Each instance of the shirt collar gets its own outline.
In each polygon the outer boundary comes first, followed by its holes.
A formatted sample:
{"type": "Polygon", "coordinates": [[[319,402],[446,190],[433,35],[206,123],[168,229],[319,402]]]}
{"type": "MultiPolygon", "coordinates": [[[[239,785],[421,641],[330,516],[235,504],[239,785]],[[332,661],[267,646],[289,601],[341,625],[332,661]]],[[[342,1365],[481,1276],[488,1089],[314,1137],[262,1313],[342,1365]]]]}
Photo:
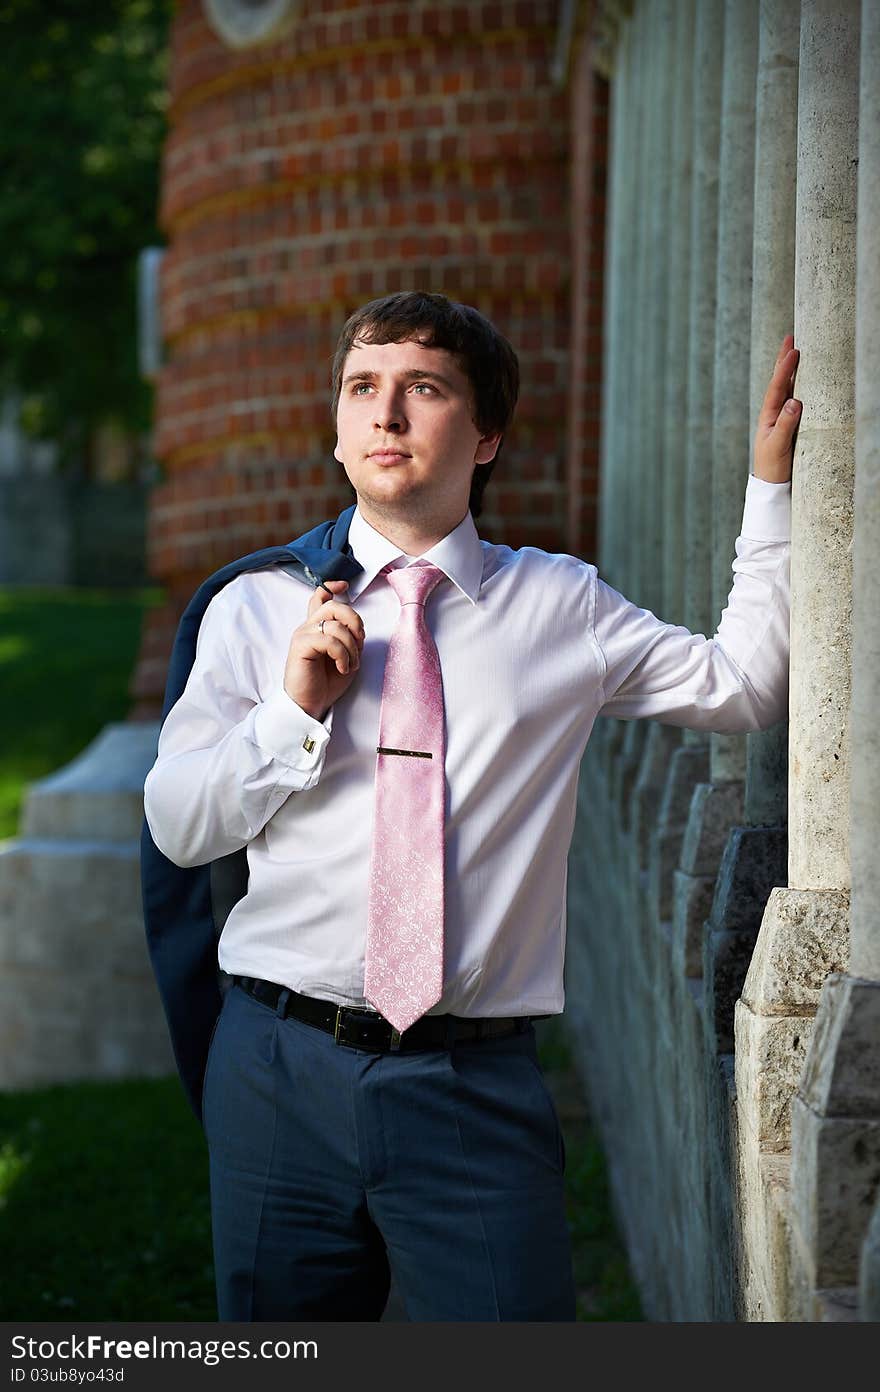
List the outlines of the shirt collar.
{"type": "MultiPolygon", "coordinates": [[[[459,525],[423,554],[422,558],[437,566],[471,603],[476,603],[482,582],[483,566],[482,546],[469,510],[459,525]]],[[[404,563],[416,557],[409,557],[394,543],[370,525],[356,508],[351,521],[348,540],[354,554],[364,570],[349,583],[348,599],[353,600],[369,586],[383,568],[401,558],[404,563]]]]}

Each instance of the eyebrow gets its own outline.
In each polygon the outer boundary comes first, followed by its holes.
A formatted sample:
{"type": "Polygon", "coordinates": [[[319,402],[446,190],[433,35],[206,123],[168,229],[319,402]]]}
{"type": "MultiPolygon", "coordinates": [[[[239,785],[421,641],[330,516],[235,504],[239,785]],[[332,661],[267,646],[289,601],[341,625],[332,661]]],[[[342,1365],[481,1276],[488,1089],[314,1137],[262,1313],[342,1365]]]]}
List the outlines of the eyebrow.
{"type": "MultiPolygon", "coordinates": [[[[400,376],[410,380],[434,380],[451,390],[455,390],[454,384],[441,374],[433,371],[411,368],[403,371],[400,376]]],[[[371,370],[364,369],[347,374],[343,379],[343,385],[353,382],[362,381],[375,381],[381,374],[371,370]]]]}

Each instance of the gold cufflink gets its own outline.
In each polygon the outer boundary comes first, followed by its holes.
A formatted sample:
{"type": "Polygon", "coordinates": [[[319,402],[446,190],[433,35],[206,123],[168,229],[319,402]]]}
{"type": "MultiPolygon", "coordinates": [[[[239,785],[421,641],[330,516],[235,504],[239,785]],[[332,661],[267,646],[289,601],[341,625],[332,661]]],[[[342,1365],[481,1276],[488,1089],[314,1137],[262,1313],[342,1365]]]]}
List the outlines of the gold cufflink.
{"type": "Polygon", "coordinates": [[[310,736],[306,736],[301,747],[308,753],[313,752],[317,742],[310,736]]]}

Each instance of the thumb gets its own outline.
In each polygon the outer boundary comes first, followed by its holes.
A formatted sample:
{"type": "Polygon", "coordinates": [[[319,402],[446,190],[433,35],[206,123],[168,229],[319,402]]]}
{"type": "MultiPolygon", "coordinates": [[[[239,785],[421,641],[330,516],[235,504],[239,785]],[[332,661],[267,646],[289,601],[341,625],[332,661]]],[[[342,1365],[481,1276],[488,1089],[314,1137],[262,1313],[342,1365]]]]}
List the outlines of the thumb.
{"type": "Polygon", "coordinates": [[[770,444],[773,452],[779,456],[785,455],[791,450],[793,437],[800,421],[802,412],[802,402],[794,398],[789,398],[784,404],[770,433],[770,444]]]}

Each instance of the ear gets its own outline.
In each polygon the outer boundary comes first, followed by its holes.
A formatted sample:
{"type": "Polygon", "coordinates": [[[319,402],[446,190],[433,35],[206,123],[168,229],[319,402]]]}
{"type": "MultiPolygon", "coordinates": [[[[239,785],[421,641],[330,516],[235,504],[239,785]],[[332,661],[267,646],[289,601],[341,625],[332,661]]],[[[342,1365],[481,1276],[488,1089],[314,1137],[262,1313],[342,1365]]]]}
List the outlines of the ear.
{"type": "Polygon", "coordinates": [[[341,453],[341,449],[338,434],[337,436],[336,443],[334,449],[334,458],[340,463],[344,464],[344,460],[341,453]]]}
{"type": "Polygon", "coordinates": [[[476,449],[474,459],[474,464],[486,464],[493,460],[497,452],[503,435],[499,432],[490,436],[482,437],[479,442],[476,449]]]}

